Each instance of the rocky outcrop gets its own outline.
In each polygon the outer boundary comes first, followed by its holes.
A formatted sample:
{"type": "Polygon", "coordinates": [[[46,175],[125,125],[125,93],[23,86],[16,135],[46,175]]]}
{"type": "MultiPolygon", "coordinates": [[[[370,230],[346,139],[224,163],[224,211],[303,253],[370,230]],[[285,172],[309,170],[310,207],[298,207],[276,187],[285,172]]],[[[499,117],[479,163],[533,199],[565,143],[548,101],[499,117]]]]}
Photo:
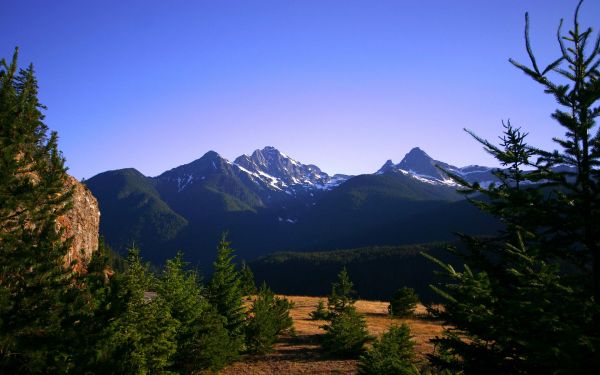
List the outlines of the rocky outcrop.
{"type": "Polygon", "coordinates": [[[92,253],[98,249],[100,212],[97,200],[86,186],[79,182],[72,176],[69,175],[65,183],[67,188],[73,188],[72,207],[67,213],[59,217],[57,221],[57,229],[64,228],[63,239],[73,238],[69,250],[65,258],[65,265],[69,265],[76,259],[75,270],[79,272],[85,271],[87,265],[92,256],[92,253]]]}

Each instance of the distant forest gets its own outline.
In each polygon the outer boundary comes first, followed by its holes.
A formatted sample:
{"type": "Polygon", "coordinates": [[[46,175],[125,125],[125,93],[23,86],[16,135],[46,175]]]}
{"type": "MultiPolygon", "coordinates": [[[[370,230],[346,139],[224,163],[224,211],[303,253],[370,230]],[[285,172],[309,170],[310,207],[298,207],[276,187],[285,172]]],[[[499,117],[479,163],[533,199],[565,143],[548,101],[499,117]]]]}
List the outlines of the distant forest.
{"type": "Polygon", "coordinates": [[[424,257],[421,252],[431,255],[445,262],[460,265],[461,261],[446,249],[447,245],[443,243],[432,243],[400,246],[380,246],[334,251],[305,253],[297,252],[284,252],[267,255],[249,263],[254,273],[257,283],[265,282],[273,287],[274,292],[289,295],[313,295],[326,296],[330,291],[330,286],[342,268],[346,267],[348,273],[354,284],[355,291],[360,298],[388,301],[396,290],[405,286],[415,289],[422,302],[440,302],[440,297],[429,286],[429,284],[443,282],[442,276],[435,277],[434,271],[439,267],[424,257]]]}

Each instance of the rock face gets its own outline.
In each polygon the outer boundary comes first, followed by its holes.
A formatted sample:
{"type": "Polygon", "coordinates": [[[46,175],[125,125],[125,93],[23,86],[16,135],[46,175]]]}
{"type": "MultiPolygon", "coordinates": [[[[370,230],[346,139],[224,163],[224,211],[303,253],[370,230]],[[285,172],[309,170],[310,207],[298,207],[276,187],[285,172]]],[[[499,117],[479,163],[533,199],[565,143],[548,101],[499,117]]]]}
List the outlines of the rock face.
{"type": "Polygon", "coordinates": [[[65,258],[65,265],[69,265],[72,261],[77,260],[75,267],[76,272],[85,271],[86,267],[92,256],[92,253],[98,249],[100,214],[98,203],[96,199],[88,188],[69,175],[64,185],[74,188],[72,200],[73,200],[73,207],[64,215],[59,217],[57,221],[57,229],[64,228],[63,239],[73,238],[68,252],[65,258]]]}

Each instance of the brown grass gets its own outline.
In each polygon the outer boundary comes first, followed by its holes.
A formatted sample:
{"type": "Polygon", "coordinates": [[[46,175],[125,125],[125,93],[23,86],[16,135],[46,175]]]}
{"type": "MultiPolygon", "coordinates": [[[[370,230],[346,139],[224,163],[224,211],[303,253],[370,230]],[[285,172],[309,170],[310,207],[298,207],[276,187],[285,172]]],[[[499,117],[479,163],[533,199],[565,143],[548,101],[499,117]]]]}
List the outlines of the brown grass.
{"type": "MultiPolygon", "coordinates": [[[[230,366],[223,370],[221,374],[226,375],[249,374],[247,375],[268,374],[352,374],[356,373],[357,360],[332,359],[326,356],[321,350],[317,337],[324,332],[319,326],[323,325],[325,321],[311,321],[308,314],[315,309],[320,297],[285,296],[295,304],[290,314],[294,320],[295,336],[286,336],[281,338],[276,345],[273,353],[261,356],[245,356],[241,361],[230,366]]],[[[422,360],[426,354],[431,353],[433,348],[428,340],[442,333],[442,328],[439,323],[418,318],[400,319],[392,319],[387,312],[388,303],[377,301],[365,301],[361,300],[356,303],[357,310],[365,315],[370,335],[379,336],[393,325],[399,325],[405,322],[410,326],[418,359],[422,360]]],[[[419,304],[416,315],[426,314],[425,308],[419,304]]]]}

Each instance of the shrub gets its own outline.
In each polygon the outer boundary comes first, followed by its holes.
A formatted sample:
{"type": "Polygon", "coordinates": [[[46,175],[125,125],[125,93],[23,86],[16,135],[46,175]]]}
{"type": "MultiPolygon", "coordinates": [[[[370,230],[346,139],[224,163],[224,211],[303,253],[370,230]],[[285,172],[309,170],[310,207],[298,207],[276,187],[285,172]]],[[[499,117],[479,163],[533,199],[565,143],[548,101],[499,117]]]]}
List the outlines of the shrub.
{"type": "Polygon", "coordinates": [[[393,326],[377,340],[373,343],[373,347],[360,357],[359,362],[359,374],[370,375],[393,375],[397,374],[408,375],[420,374],[413,364],[414,358],[414,343],[411,339],[409,325],[403,324],[399,327],[393,326]]]}
{"type": "Polygon", "coordinates": [[[419,300],[418,296],[412,288],[404,287],[397,290],[394,294],[391,300],[389,305],[388,310],[390,314],[396,317],[404,317],[411,316],[413,313],[419,300]]]}

